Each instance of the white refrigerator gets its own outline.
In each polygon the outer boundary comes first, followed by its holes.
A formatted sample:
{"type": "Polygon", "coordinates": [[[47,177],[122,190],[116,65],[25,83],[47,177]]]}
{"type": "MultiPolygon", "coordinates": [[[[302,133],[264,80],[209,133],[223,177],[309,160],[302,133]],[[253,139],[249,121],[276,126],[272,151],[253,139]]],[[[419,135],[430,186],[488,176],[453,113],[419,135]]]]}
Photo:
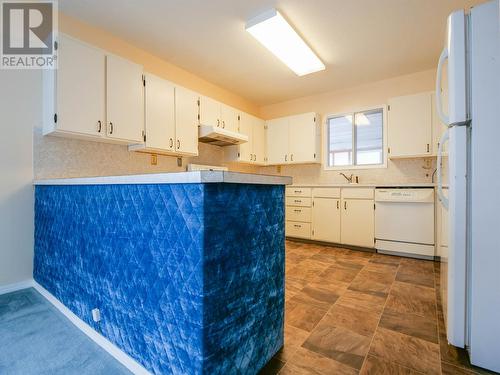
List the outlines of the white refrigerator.
{"type": "Polygon", "coordinates": [[[446,44],[439,60],[436,84],[436,105],[441,119],[448,127],[440,142],[438,153],[438,198],[447,211],[449,228],[447,270],[447,297],[444,302],[448,342],[455,346],[467,348],[473,365],[500,372],[500,60],[500,20],[499,1],[495,0],[477,6],[466,12],[462,10],[452,13],[448,19],[446,44]],[[448,198],[444,194],[441,174],[442,146],[448,140],[448,198]],[[448,109],[443,110],[441,100],[441,89],[448,90],[448,109]],[[447,63],[448,88],[441,88],[441,75],[447,63]]]}

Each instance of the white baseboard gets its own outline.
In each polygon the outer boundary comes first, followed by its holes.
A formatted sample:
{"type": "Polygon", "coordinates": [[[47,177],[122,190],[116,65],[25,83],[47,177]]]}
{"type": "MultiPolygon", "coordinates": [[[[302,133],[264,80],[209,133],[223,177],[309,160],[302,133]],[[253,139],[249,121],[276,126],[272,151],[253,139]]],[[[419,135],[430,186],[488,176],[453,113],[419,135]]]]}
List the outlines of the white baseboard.
{"type": "Polygon", "coordinates": [[[102,348],[133,373],[141,375],[151,375],[145,368],[103,336],[82,320],[57,299],[49,292],[34,280],[30,280],[30,284],[29,287],[33,287],[63,314],[79,329],[98,345],[102,348]]]}
{"type": "Polygon", "coordinates": [[[24,289],[32,287],[34,287],[33,283],[33,279],[29,279],[23,281],[3,286],[0,286],[0,295],[5,294],[24,289]]]}

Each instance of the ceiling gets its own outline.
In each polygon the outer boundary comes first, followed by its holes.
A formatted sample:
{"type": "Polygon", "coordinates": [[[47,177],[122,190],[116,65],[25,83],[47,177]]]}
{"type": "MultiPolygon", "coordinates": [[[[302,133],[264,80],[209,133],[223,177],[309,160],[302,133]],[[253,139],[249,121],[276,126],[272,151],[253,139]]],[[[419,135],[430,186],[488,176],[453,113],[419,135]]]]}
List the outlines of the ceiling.
{"type": "Polygon", "coordinates": [[[59,7],[65,13],[106,30],[139,47],[260,105],[271,104],[295,98],[344,88],[428,69],[435,67],[445,37],[446,17],[453,10],[472,6],[485,0],[230,0],[59,0],[59,7]],[[325,63],[327,70],[299,78],[244,30],[246,20],[272,7],[278,8],[325,63]]]}

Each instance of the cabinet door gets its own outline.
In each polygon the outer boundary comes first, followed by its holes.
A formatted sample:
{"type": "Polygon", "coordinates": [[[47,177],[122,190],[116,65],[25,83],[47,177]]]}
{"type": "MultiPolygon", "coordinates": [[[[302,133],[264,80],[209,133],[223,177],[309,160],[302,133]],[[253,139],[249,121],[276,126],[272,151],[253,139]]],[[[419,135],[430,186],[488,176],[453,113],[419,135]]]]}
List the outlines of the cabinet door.
{"type": "Polygon", "coordinates": [[[266,138],[265,121],[261,120],[262,119],[255,118],[253,129],[253,149],[254,159],[255,163],[262,165],[266,164],[266,138]]]}
{"type": "Polygon", "coordinates": [[[287,117],[274,119],[267,122],[267,150],[268,164],[287,164],[289,161],[289,121],[287,117]]]}
{"type": "Polygon", "coordinates": [[[218,102],[208,97],[201,96],[200,99],[200,124],[205,125],[221,127],[222,126],[221,117],[221,103],[218,102]]]}
{"type": "Polygon", "coordinates": [[[198,102],[199,98],[197,94],[181,87],[175,87],[175,113],[176,135],[176,141],[175,148],[177,152],[192,155],[198,155],[198,115],[199,111],[198,102]]]}
{"type": "Polygon", "coordinates": [[[105,56],[104,52],[61,34],[59,41],[58,62],[59,68],[56,72],[56,97],[57,129],[78,134],[102,137],[105,133],[105,56]]]}
{"type": "Polygon", "coordinates": [[[250,114],[242,113],[240,121],[240,133],[249,136],[249,141],[238,146],[229,146],[239,148],[238,153],[239,151],[239,160],[243,162],[253,162],[253,130],[255,121],[254,117],[249,115],[250,114]]]}
{"type": "Polygon", "coordinates": [[[144,111],[143,82],[142,78],[143,70],[142,66],[116,56],[108,55],[106,58],[106,86],[107,120],[107,133],[108,137],[126,142],[135,143],[139,143],[143,142],[144,121],[144,111]]]}
{"type": "MultiPolygon", "coordinates": [[[[433,126],[433,154],[437,155],[440,139],[443,133],[447,130],[447,126],[442,122],[437,113],[435,98],[435,94],[433,92],[432,97],[432,106],[433,112],[432,110],[433,126]]],[[[443,107],[443,109],[447,114],[448,103],[448,99],[447,90],[443,90],[441,94],[443,107]]],[[[447,148],[448,146],[446,142],[443,146],[443,153],[447,154],[447,148]]]]}
{"type": "Polygon", "coordinates": [[[227,105],[221,104],[221,127],[227,130],[229,130],[234,132],[238,132],[239,130],[240,115],[239,111],[227,105]]]}
{"type": "Polygon", "coordinates": [[[322,198],[314,198],[312,212],[312,239],[320,241],[340,243],[340,199],[322,198]]]}
{"type": "Polygon", "coordinates": [[[432,103],[431,93],[427,92],[414,95],[393,98],[389,100],[388,123],[388,128],[389,146],[390,150],[389,157],[402,157],[425,156],[431,154],[432,138],[432,103]]]}
{"type": "Polygon", "coordinates": [[[316,138],[317,138],[315,113],[307,113],[289,117],[289,145],[290,163],[306,163],[315,162],[317,150],[316,149],[316,138]]]}
{"type": "Polygon", "coordinates": [[[348,245],[373,248],[374,246],[374,200],[348,199],[343,199],[341,202],[341,243],[348,245]]]}
{"type": "Polygon", "coordinates": [[[146,147],[163,150],[173,151],[175,146],[175,104],[174,99],[175,97],[174,86],[169,82],[153,75],[146,75],[145,96],[145,115],[146,147]]]}

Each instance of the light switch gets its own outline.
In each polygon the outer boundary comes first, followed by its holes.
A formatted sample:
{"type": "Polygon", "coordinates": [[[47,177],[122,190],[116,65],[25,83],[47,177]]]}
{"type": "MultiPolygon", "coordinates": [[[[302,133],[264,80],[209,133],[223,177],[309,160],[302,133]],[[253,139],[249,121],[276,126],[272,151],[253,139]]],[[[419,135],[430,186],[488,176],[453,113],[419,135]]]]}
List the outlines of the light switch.
{"type": "Polygon", "coordinates": [[[100,310],[97,308],[96,308],[92,310],[92,317],[94,322],[99,322],[101,319],[100,310]]]}

